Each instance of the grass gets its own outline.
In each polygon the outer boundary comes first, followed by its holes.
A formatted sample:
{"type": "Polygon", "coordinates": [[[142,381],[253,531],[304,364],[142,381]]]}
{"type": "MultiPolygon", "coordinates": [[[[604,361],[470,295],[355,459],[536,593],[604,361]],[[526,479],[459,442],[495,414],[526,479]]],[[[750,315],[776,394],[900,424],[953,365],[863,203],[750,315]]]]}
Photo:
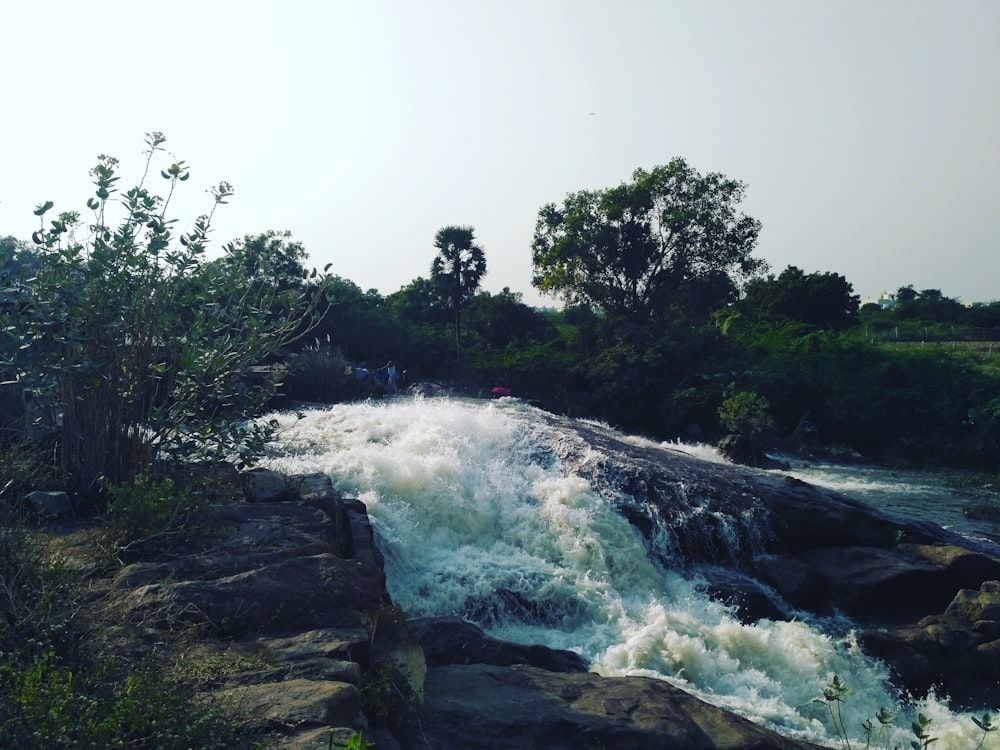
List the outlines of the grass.
{"type": "MultiPolygon", "coordinates": [[[[95,561],[71,556],[68,544],[61,544],[14,510],[8,510],[0,525],[0,747],[34,750],[68,747],[81,750],[142,747],[151,750],[216,750],[261,747],[262,736],[240,714],[238,706],[220,702],[210,703],[198,698],[200,685],[246,664],[246,656],[233,652],[179,664],[165,647],[151,653],[135,636],[118,631],[115,642],[106,636],[110,631],[88,586],[87,573],[95,571],[95,561]]],[[[139,509],[142,520],[161,521],[170,532],[183,526],[172,511],[163,516],[151,501],[139,509]]],[[[129,517],[123,528],[108,530],[112,539],[137,539],[136,518],[129,517]]],[[[173,511],[177,506],[177,496],[165,500],[163,508],[173,511]]],[[[138,491],[149,500],[149,486],[138,491]]]]}

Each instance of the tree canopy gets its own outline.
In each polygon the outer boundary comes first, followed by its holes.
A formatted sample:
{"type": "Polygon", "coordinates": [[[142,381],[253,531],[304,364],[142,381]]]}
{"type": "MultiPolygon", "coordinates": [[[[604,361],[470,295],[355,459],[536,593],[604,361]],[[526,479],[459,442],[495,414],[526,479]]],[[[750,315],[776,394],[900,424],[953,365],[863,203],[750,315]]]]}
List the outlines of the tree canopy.
{"type": "Polygon", "coordinates": [[[434,246],[439,250],[431,265],[431,278],[442,297],[453,311],[456,349],[456,358],[459,358],[460,324],[460,309],[477,291],[487,270],[484,249],[475,242],[473,227],[465,226],[446,226],[436,233],[434,246]]]}
{"type": "Polygon", "coordinates": [[[803,322],[817,329],[844,330],[857,324],[860,296],[853,294],[853,287],[841,274],[817,272],[806,274],[800,269],[790,265],[777,277],[770,275],[765,279],[754,279],[747,284],[744,295],[737,306],[740,312],[754,320],[778,324],[786,322],[803,322]]]}
{"type": "Polygon", "coordinates": [[[700,174],[679,157],[648,172],[637,168],[630,182],[608,189],[570,193],[561,207],[548,203],[539,212],[532,247],[533,285],[544,292],[559,296],[567,303],[588,305],[613,315],[646,318],[656,313],[706,311],[732,300],[744,282],[767,269],[764,261],[751,256],[760,230],[761,222],[738,211],[746,186],[719,173],[700,174]]]}

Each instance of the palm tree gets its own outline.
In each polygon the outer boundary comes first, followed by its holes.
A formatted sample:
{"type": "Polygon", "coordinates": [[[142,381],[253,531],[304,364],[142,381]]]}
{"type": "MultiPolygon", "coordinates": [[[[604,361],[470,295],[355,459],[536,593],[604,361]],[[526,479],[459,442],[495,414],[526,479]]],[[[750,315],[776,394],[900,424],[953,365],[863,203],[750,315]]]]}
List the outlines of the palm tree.
{"type": "Polygon", "coordinates": [[[438,255],[434,258],[431,268],[431,277],[444,299],[454,312],[456,360],[460,360],[460,309],[476,292],[486,271],[486,262],[484,250],[474,241],[474,231],[472,227],[448,226],[439,230],[435,237],[435,246],[438,250],[438,255]]]}

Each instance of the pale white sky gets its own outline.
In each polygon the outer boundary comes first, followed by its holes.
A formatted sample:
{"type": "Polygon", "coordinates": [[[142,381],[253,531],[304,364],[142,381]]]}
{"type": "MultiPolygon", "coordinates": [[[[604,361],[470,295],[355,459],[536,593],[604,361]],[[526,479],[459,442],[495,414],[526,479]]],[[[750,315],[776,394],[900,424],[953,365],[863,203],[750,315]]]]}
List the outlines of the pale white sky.
{"type": "Polygon", "coordinates": [[[55,200],[55,210],[82,210],[92,192],[88,172],[101,152],[120,158],[124,183],[139,178],[144,132],[163,130],[169,151],[192,166],[192,176],[173,212],[184,228],[210,205],[205,189],[225,178],[237,192],[216,218],[215,244],[270,229],[289,230],[306,248],[313,264],[387,295],[430,271],[435,232],[447,224],[472,225],[487,254],[486,290],[519,290],[530,304],[553,304],[530,287],[530,244],[539,208],[578,190],[610,187],[679,155],[701,172],[720,171],[749,185],[744,210],[764,223],[756,253],[778,273],[787,266],[842,273],[864,299],[912,283],[968,302],[1000,300],[1000,0],[405,0],[92,2],[8,0],[0,5],[0,102],[0,233],[28,239],[37,222],[31,211],[40,201],[55,200]]]}

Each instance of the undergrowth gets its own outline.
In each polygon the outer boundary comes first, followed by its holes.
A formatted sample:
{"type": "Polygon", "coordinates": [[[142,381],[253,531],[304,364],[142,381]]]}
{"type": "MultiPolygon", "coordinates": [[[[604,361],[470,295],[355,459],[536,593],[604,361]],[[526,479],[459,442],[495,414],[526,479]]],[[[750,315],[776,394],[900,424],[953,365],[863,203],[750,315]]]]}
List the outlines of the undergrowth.
{"type": "MultiPolygon", "coordinates": [[[[135,655],[131,649],[110,647],[98,636],[101,625],[88,607],[88,594],[82,570],[55,552],[28,520],[9,510],[0,527],[0,747],[22,750],[144,748],[148,750],[216,750],[259,747],[257,733],[241,715],[236,704],[206,700],[197,690],[209,673],[224,669],[224,664],[203,664],[200,672],[178,670],[163,653],[135,655]]],[[[160,523],[159,529],[181,530],[187,517],[175,496],[163,502],[173,510],[165,516],[151,505],[135,507],[136,516],[124,511],[109,513],[110,518],[131,518],[126,527],[111,530],[115,538],[136,541],[143,537],[139,516],[147,515],[160,523]]],[[[151,486],[140,486],[131,497],[153,493],[151,486]]]]}

